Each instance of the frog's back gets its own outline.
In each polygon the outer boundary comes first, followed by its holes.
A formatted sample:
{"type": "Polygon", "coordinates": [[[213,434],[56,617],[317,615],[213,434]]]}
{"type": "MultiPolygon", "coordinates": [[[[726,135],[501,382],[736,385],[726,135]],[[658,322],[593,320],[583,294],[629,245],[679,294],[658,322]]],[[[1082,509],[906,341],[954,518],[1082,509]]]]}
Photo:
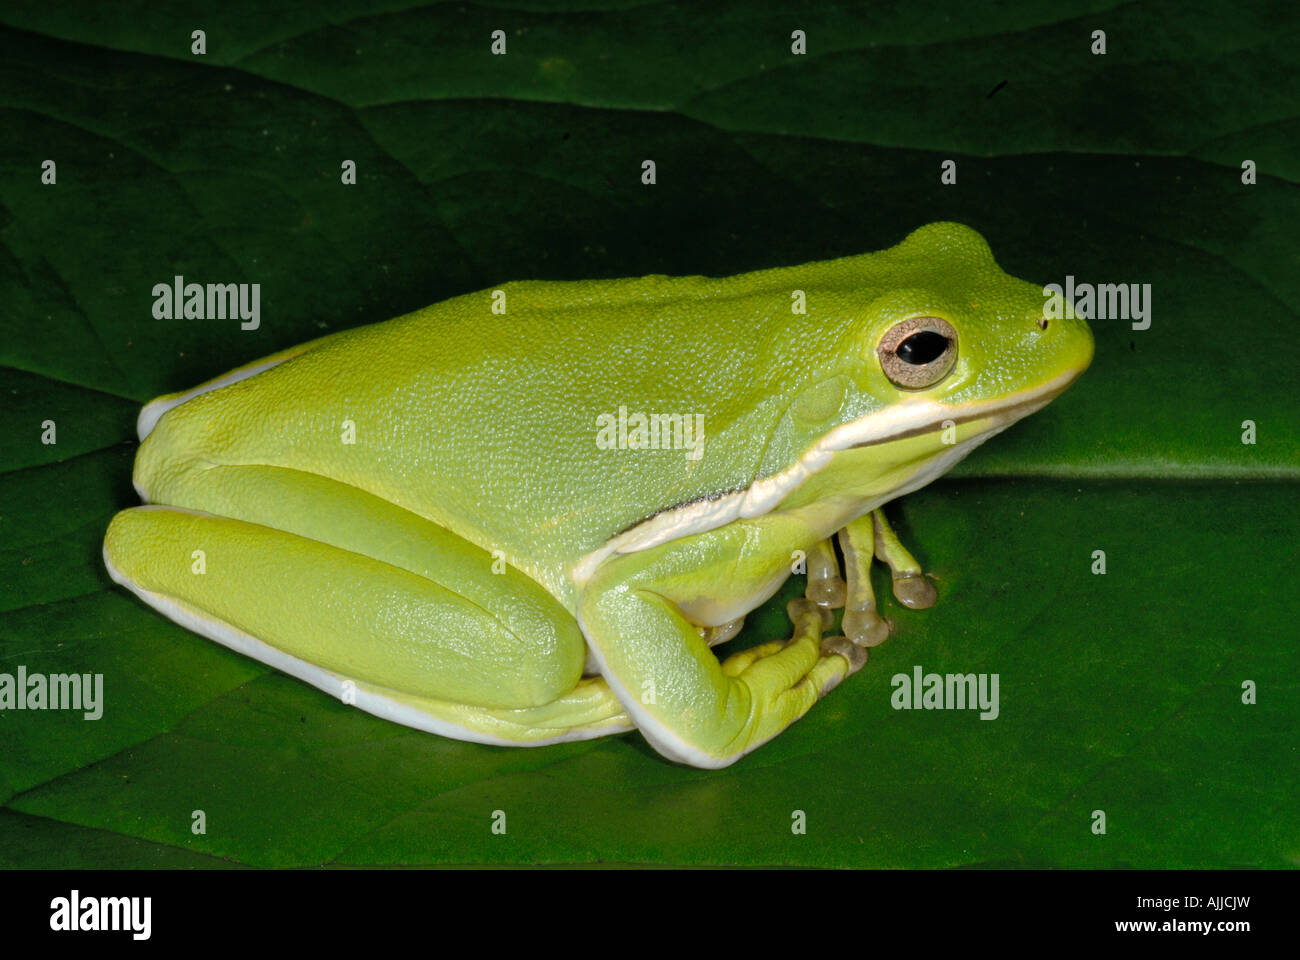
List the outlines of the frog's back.
{"type": "Polygon", "coordinates": [[[756,478],[765,437],[786,406],[777,389],[807,373],[807,358],[792,350],[790,295],[795,284],[819,283],[821,305],[834,311],[834,298],[861,302],[848,259],[727,278],[653,276],[617,281],[519,282],[502,285],[504,311],[493,312],[494,290],[461,296],[393,320],[334,334],[289,353],[258,374],[198,395],[170,411],[142,449],[141,458],[196,452],[210,462],[279,465],[349,483],[432,520],[527,571],[566,600],[565,571],[573,562],[620,532],[664,508],[745,487],[756,478]],[[630,450],[638,416],[659,417],[666,448],[630,450]],[[710,456],[691,454],[700,427],[710,456]]]}

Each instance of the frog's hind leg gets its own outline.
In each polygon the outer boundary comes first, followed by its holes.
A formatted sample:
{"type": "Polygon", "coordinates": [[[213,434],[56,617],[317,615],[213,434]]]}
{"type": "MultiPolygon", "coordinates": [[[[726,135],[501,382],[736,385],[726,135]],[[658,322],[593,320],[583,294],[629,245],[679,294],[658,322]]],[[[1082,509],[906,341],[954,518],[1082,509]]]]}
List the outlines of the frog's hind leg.
{"type": "Polygon", "coordinates": [[[503,746],[542,746],[627,732],[636,729],[601,677],[583,677],[571,691],[541,706],[511,709],[482,707],[423,697],[359,680],[295,657],[211,616],[204,611],[163,594],[145,590],[118,570],[105,552],[110,575],[170,619],[203,636],[315,686],[347,704],[396,723],[454,739],[503,746]]]}
{"type": "Polygon", "coordinates": [[[510,746],[542,746],[562,742],[590,739],[632,731],[635,727],[602,677],[583,677],[570,692],[544,705],[517,709],[497,709],[442,702],[358,684],[358,705],[370,712],[407,725],[454,738],[510,746]],[[368,693],[376,702],[366,706],[362,700],[368,693]]]}
{"type": "Polygon", "coordinates": [[[170,477],[164,499],[184,505],[151,505],[116,515],[105,537],[104,559],[113,578],[182,625],[306,681],[378,715],[447,736],[492,743],[530,745],[618,733],[632,727],[602,680],[580,681],[585,642],[573,616],[529,576],[509,567],[494,575],[492,555],[444,528],[357,488],[304,472],[264,466],[181,466],[170,477]]]}

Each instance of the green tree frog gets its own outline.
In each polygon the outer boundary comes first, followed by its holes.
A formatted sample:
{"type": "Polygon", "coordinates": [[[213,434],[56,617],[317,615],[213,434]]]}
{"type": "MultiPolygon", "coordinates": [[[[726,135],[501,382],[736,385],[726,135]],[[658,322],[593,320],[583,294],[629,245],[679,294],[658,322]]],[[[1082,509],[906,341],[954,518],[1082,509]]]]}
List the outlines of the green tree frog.
{"type": "Polygon", "coordinates": [[[1091,362],[1093,336],[1083,320],[1044,320],[1041,288],[1003,273],[980,234],[958,224],[936,222],[880,252],[720,278],[652,276],[612,281],[516,282],[299,345],[143,407],[133,481],[145,505],[120,512],[108,527],[103,554],[111,577],[177,623],[383,717],[437,734],[494,745],[536,746],[637,730],[669,759],[702,768],[722,768],[778,735],[855,670],[890,630],[876,609],[869,574],[873,556],[889,565],[899,601],[920,608],[934,601],[935,589],[889,528],[880,507],[940,476],[980,443],[1058,396],[1091,362]],[[807,595],[790,602],[791,637],[720,658],[713,651],[795,571],[807,573],[807,595]],[[834,607],[843,607],[842,636],[826,637],[834,607]]]}

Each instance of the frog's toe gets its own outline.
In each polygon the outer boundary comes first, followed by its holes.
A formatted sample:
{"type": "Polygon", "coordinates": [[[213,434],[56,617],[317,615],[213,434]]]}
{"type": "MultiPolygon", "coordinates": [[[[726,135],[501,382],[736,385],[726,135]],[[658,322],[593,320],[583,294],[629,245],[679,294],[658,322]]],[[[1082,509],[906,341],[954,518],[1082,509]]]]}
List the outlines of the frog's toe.
{"type": "Polygon", "coordinates": [[[830,627],[835,619],[831,609],[806,597],[796,597],[787,603],[787,613],[795,627],[795,634],[800,633],[804,628],[805,621],[815,616],[819,618],[820,626],[817,630],[818,633],[830,627]]]}
{"type": "Polygon", "coordinates": [[[937,599],[937,593],[933,585],[926,577],[919,563],[903,546],[887,521],[882,510],[877,509],[871,513],[874,525],[874,554],[891,568],[893,592],[898,602],[911,609],[925,609],[933,606],[937,599]]]}
{"type": "Polygon", "coordinates": [[[844,606],[846,595],[846,583],[837,575],[821,578],[815,578],[810,574],[805,594],[808,600],[827,610],[836,609],[844,606]]]}
{"type": "Polygon", "coordinates": [[[710,647],[716,646],[728,641],[736,636],[744,626],[745,618],[740,617],[723,624],[704,628],[704,639],[710,647]]]}
{"type": "Polygon", "coordinates": [[[900,575],[893,579],[893,592],[898,602],[911,609],[927,609],[937,602],[937,591],[928,578],[921,572],[900,575]]]}
{"type": "Polygon", "coordinates": [[[834,609],[844,606],[847,594],[847,585],[840,573],[839,564],[830,540],[824,540],[815,545],[809,552],[807,558],[807,581],[805,597],[820,607],[834,609]]]}
{"type": "MultiPolygon", "coordinates": [[[[822,639],[820,649],[822,656],[839,655],[845,658],[849,664],[849,671],[844,676],[851,675],[859,670],[866,663],[868,656],[868,650],[845,636],[835,636],[822,639]]],[[[839,677],[821,691],[823,695],[840,682],[844,677],[839,677]]]]}
{"type": "Polygon", "coordinates": [[[843,615],[842,628],[847,638],[855,644],[865,648],[880,645],[890,636],[890,624],[881,617],[875,609],[847,609],[843,615]]]}

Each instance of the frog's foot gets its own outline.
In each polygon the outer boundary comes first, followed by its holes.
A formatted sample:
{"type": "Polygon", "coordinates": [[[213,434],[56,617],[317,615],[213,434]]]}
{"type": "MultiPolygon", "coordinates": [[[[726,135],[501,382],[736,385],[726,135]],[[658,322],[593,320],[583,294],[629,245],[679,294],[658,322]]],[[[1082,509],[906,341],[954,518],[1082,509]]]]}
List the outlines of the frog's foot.
{"type": "Polygon", "coordinates": [[[793,624],[792,639],[772,641],[737,653],[721,662],[722,671],[727,677],[752,676],[765,672],[779,673],[787,662],[794,665],[796,658],[804,659],[803,649],[815,646],[821,659],[837,655],[848,661],[848,670],[807,670],[804,663],[800,683],[811,681],[817,686],[816,696],[820,698],[833,689],[846,677],[858,671],[866,663],[867,651],[841,636],[822,638],[822,632],[830,627],[834,618],[830,610],[819,606],[806,598],[794,598],[787,605],[787,612],[793,624]]]}

